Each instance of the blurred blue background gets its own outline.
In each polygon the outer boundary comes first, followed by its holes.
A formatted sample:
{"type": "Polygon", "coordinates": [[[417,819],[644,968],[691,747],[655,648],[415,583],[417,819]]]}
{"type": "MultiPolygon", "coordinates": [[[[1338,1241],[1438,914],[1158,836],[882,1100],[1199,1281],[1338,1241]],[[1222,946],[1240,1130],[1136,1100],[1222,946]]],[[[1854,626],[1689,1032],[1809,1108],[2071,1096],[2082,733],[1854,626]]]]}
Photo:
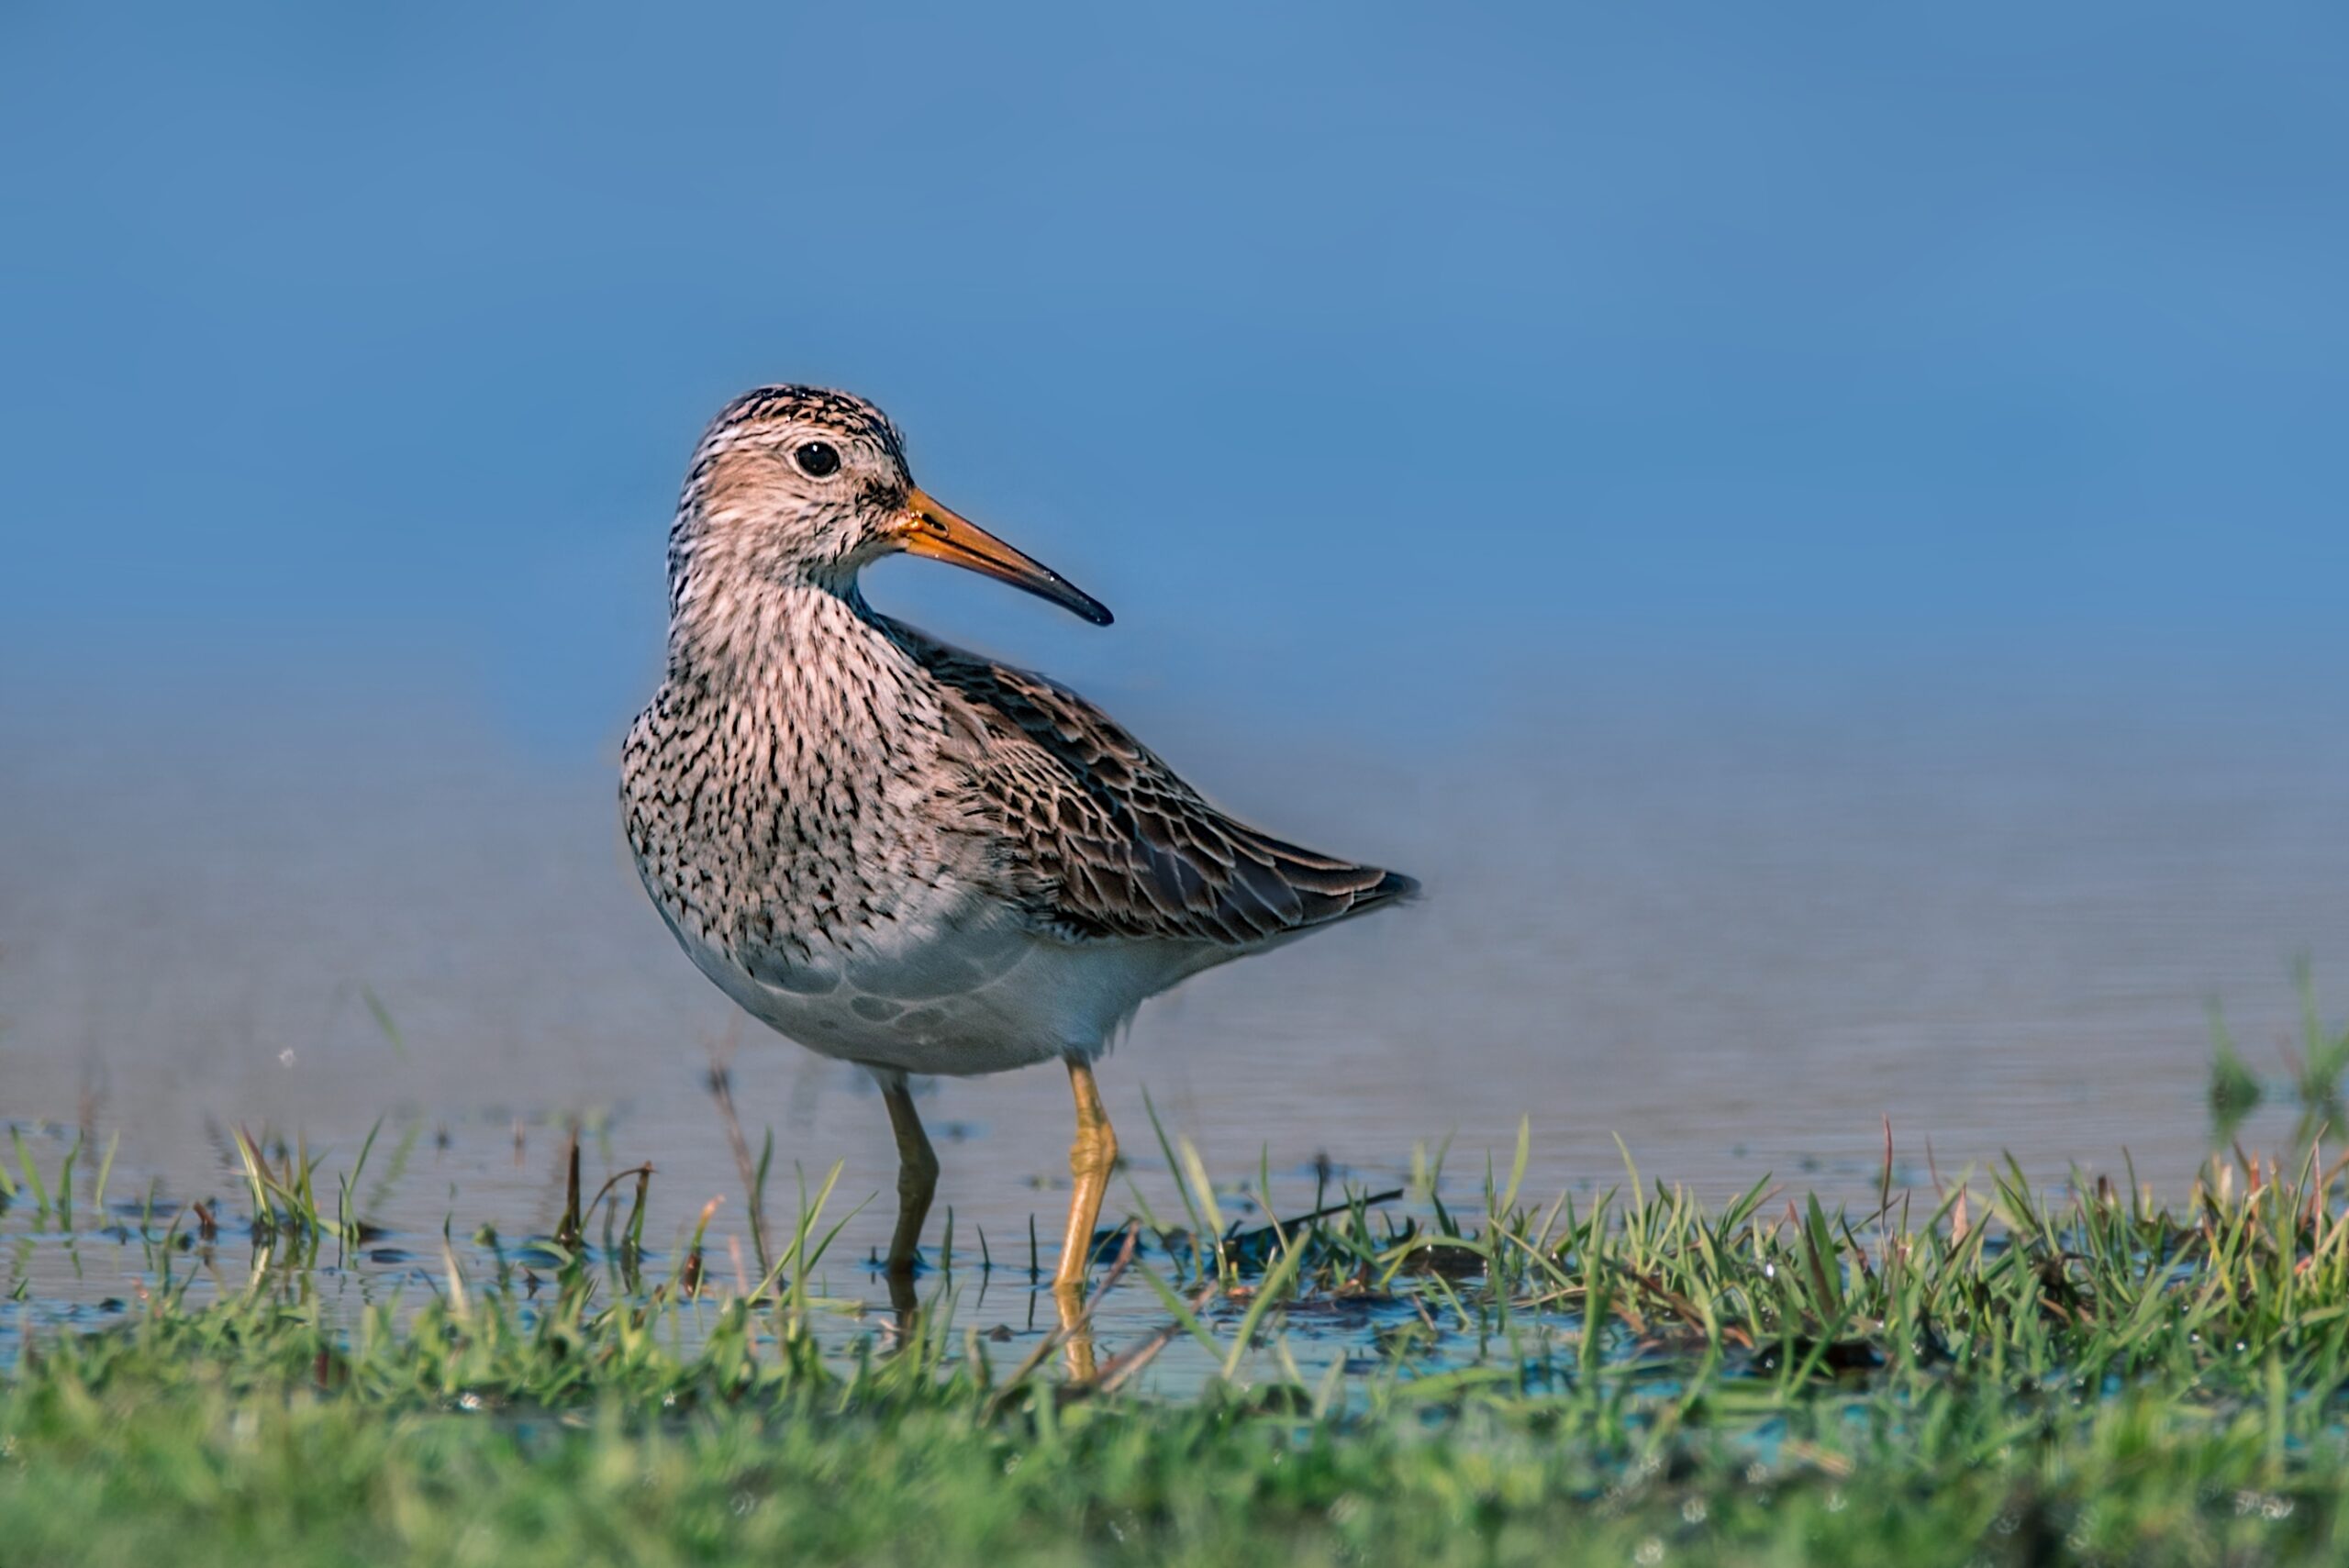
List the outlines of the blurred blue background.
{"type": "Polygon", "coordinates": [[[1494,718],[1540,685],[1602,686],[1644,668],[2198,667],[2337,660],[2349,379],[2349,28],[2337,8],[2155,6],[1303,7],[405,6],[392,10],[229,4],[199,7],[12,6],[0,19],[0,656],[6,684],[216,693],[223,676],[367,669],[470,694],[531,742],[582,755],[608,749],[658,659],[661,538],[683,461],[702,421],[740,386],[792,378],[863,390],[898,417],[927,485],[1064,571],[1119,611],[1111,634],[937,568],[891,562],[872,585],[882,603],[1114,695],[1172,686],[1200,705],[1366,721],[1399,695],[1417,726],[1494,718]]]}

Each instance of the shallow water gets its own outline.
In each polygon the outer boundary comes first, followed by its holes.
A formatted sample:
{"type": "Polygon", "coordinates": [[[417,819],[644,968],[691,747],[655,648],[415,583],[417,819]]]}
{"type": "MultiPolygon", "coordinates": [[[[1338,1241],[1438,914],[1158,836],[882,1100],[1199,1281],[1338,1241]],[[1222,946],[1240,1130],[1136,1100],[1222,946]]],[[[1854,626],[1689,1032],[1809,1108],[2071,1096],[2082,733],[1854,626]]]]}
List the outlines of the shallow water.
{"type": "MultiPolygon", "coordinates": [[[[2027,684],[1794,690],[1696,682],[1642,696],[1533,703],[1510,724],[1467,719],[1370,743],[1343,725],[1236,733],[1145,697],[1121,710],[1214,795],[1279,832],[1411,870],[1429,884],[1423,903],[1199,978],[1148,1008],[1100,1075],[1138,1189],[1163,1218],[1179,1209],[1142,1099],[1235,1188],[1266,1166],[1281,1213],[1311,1207],[1318,1169],[1378,1187],[1408,1177],[1416,1148],[1447,1140],[1451,1193],[1471,1193],[1531,1118],[1532,1195],[1621,1181],[1620,1138],[1642,1171],[1717,1203],[1761,1179],[1872,1198],[1890,1118],[1897,1182],[1921,1186],[2009,1151],[2037,1178],[2122,1169],[2175,1193],[2208,1149],[2209,1006],[2221,1004],[2254,1068],[2277,1073],[2298,1018],[2288,962],[2308,954],[2321,994],[2349,995],[2349,715],[2256,686],[2048,692],[2027,684]]],[[[120,1142],[109,1198],[237,1196],[227,1128],[306,1137],[330,1181],[383,1117],[369,1188],[408,1129],[414,1151],[367,1217],[392,1233],[338,1277],[372,1290],[439,1271],[440,1230],[545,1233],[560,1213],[562,1128],[584,1122],[588,1184],[647,1159],[656,1166],[649,1240],[664,1253],[715,1195],[713,1270],[740,1227],[741,1189],[706,1081],[724,1055],[753,1142],[774,1131],[776,1214],[839,1160],[841,1204],[863,1203],[825,1271],[829,1294],[886,1300],[860,1261],[886,1238],[894,1165],[882,1108],[867,1080],[740,1022],[678,953],[635,885],[618,845],[608,764],[523,749],[494,723],[388,699],[358,715],[283,703],[230,726],[124,703],[63,708],[20,700],[0,711],[0,1112],[52,1173],[78,1125],[120,1142]]],[[[1057,1071],[927,1084],[921,1100],[945,1167],[932,1247],[952,1207],[964,1321],[1027,1335],[1052,1317],[1026,1282],[1030,1217],[1049,1254],[1064,1194],[1069,1106],[1057,1071]]],[[[144,1265],[135,1246],[42,1237],[21,1202],[0,1223],[44,1318],[98,1321],[144,1265]]],[[[1138,1290],[1118,1308],[1135,1326],[1163,1315],[1138,1290]]],[[[2248,1129],[2254,1141],[2289,1125],[2273,1109],[2248,1129]]],[[[1104,1220],[1132,1207],[1121,1181],[1104,1220]]]]}

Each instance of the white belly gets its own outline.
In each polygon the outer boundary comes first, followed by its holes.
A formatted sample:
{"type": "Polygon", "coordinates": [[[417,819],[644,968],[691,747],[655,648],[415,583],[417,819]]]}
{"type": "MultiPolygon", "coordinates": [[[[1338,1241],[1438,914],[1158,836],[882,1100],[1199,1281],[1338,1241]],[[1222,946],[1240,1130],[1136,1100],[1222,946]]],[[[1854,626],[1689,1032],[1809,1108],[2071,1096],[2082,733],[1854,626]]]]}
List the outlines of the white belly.
{"type": "Polygon", "coordinates": [[[1126,941],[1066,942],[1031,932],[1007,911],[974,895],[930,916],[896,921],[852,952],[818,954],[814,962],[761,955],[745,962],[680,929],[677,937],[697,966],[745,1009],[791,1040],[827,1056],[921,1074],[978,1075],[1060,1058],[1094,1059],[1108,1049],[1145,998],[1234,953],[1214,945],[1126,941]]]}

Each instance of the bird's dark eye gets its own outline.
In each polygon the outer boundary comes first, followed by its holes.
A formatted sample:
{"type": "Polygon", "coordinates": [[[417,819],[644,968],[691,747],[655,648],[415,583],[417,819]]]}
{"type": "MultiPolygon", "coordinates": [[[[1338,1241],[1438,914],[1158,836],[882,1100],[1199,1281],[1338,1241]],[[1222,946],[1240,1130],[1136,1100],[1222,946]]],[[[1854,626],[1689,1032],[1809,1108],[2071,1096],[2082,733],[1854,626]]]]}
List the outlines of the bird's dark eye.
{"type": "Polygon", "coordinates": [[[835,474],[841,466],[840,454],[833,445],[822,441],[810,441],[797,447],[793,455],[797,466],[810,477],[822,478],[835,474]]]}

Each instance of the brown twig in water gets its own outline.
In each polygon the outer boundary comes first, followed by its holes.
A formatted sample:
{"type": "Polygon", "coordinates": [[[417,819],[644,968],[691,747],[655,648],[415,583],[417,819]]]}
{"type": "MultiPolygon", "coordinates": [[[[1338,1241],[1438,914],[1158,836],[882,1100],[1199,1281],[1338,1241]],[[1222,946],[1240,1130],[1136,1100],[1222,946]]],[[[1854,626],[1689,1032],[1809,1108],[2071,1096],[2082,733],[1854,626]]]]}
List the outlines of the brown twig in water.
{"type": "Polygon", "coordinates": [[[706,1081],[718,1109],[722,1124],[746,1193],[748,1223],[752,1244],[762,1277],[770,1272],[772,1266],[763,1235],[763,1170],[751,1157],[731,1093],[730,1075],[726,1056],[713,1047],[711,1068],[706,1081]]]}
{"type": "Polygon", "coordinates": [[[556,1231],[556,1241],[566,1249],[576,1250],[584,1239],[581,1201],[579,1125],[574,1119],[567,1131],[565,1199],[562,1214],[556,1231]]]}
{"type": "MultiPolygon", "coordinates": [[[[1267,1235],[1278,1235],[1285,1230],[1305,1227],[1315,1221],[1350,1212],[1354,1207],[1354,1202],[1347,1201],[1325,1206],[1308,1213],[1282,1221],[1268,1223],[1243,1232],[1237,1232],[1226,1240],[1228,1245],[1237,1245],[1267,1235]]],[[[1367,1195],[1360,1200],[1363,1206],[1369,1207],[1399,1200],[1406,1195],[1406,1189],[1397,1188],[1367,1195]]]]}

